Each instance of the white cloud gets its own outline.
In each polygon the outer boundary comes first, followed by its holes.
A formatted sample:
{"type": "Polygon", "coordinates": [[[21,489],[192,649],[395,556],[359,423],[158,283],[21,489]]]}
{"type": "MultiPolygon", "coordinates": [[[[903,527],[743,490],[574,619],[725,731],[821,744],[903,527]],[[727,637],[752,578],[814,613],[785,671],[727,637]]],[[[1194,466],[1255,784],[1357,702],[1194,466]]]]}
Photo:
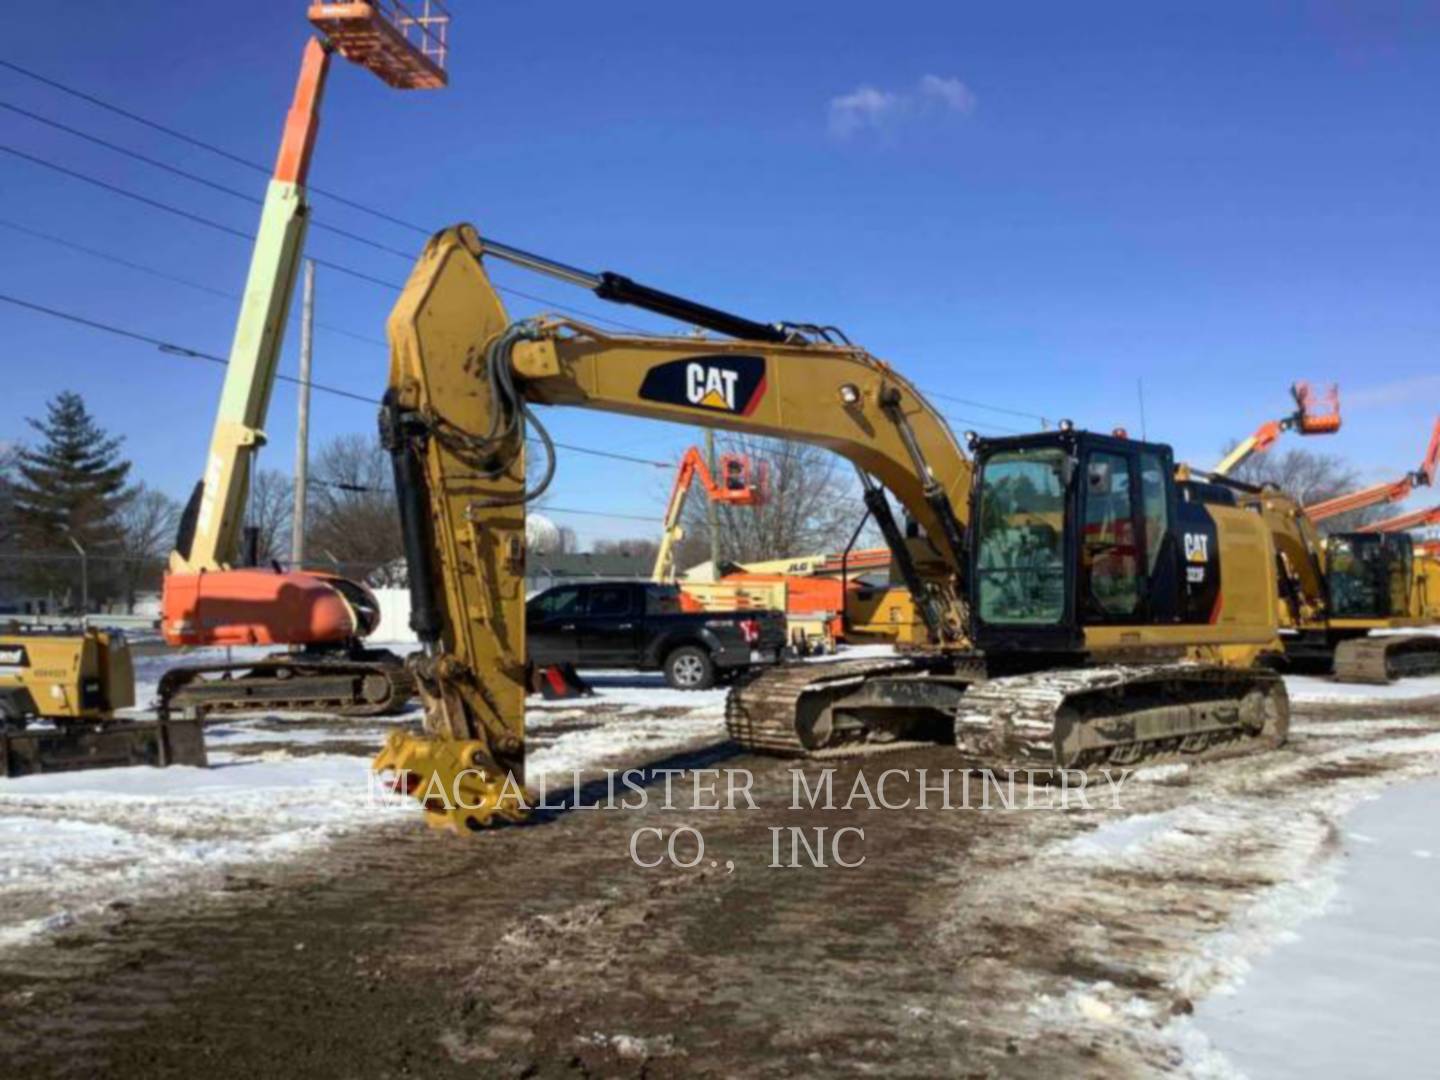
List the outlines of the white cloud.
{"type": "Polygon", "coordinates": [[[974,110],[977,100],[975,95],[960,79],[952,77],[947,78],[928,74],[920,80],[920,91],[922,95],[942,103],[947,108],[958,113],[968,113],[974,110]]]}
{"type": "Polygon", "coordinates": [[[1341,408],[1348,406],[1363,408],[1382,407],[1411,402],[1417,398],[1430,397],[1440,397],[1440,375],[1423,375],[1406,379],[1364,387],[1358,390],[1341,393],[1341,408]]]}
{"type": "Polygon", "coordinates": [[[902,104],[902,96],[863,85],[851,93],[832,98],[829,107],[829,127],[832,134],[840,138],[846,138],[865,127],[880,127],[902,104]]]}
{"type": "Polygon", "coordinates": [[[976,94],[958,78],[925,74],[912,91],[891,91],[864,84],[850,93],[833,97],[829,103],[828,127],[831,135],[838,139],[847,139],[866,129],[883,130],[904,118],[938,110],[964,115],[972,112],[977,104],[976,94]]]}

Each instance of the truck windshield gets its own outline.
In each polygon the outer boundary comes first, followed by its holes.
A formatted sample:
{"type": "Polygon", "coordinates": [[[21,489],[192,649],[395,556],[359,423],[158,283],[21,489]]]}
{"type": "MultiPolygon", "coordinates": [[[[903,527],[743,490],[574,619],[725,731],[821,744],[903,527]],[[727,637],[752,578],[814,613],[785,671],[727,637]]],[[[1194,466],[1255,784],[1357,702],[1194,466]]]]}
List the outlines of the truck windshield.
{"type": "Polygon", "coordinates": [[[997,452],[983,463],[978,515],[977,594],[979,616],[988,623],[1055,624],[1063,619],[1065,600],[1064,534],[1065,522],[1064,476],[1067,454],[1058,448],[997,452]]]}

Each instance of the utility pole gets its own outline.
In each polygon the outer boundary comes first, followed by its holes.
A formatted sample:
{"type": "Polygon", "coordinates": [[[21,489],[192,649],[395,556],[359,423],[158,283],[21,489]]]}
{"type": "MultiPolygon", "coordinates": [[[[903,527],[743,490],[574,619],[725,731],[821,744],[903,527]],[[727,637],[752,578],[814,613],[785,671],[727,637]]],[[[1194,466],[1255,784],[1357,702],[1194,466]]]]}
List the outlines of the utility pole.
{"type": "Polygon", "coordinates": [[[315,262],[306,258],[304,265],[301,331],[297,431],[292,528],[291,568],[297,570],[303,567],[306,518],[308,469],[308,429],[313,349],[315,284],[315,262]]]}
{"type": "MultiPolygon", "coordinates": [[[[720,544],[718,510],[715,500],[707,498],[706,503],[707,522],[710,539],[710,554],[712,571],[718,573],[720,558],[720,544]]],[[[712,476],[718,476],[713,429],[705,428],[705,448],[708,467],[712,476]]]]}
{"type": "Polygon", "coordinates": [[[81,574],[81,608],[82,620],[88,615],[89,601],[88,574],[88,554],[85,547],[78,540],[67,524],[60,525],[64,531],[69,542],[79,554],[81,574]]]}

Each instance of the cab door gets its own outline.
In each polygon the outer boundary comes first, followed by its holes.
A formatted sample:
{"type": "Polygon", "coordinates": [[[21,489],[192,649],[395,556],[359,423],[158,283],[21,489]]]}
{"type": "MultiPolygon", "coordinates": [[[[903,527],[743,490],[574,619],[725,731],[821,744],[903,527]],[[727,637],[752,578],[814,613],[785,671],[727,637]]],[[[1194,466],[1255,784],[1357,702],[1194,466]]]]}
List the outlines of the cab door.
{"type": "Polygon", "coordinates": [[[605,666],[638,664],[638,641],[643,613],[634,609],[641,590],[628,583],[590,585],[584,614],[579,621],[580,652],[585,662],[605,666]]]}
{"type": "Polygon", "coordinates": [[[580,586],[557,586],[532,599],[526,607],[526,638],[528,659],[538,667],[564,663],[575,663],[579,656],[579,617],[582,611],[583,592],[580,586]]]}
{"type": "Polygon", "coordinates": [[[1145,621],[1146,574],[1144,568],[1144,529],[1137,494],[1135,455],[1131,452],[1095,448],[1087,453],[1082,477],[1081,524],[1079,535],[1078,605],[1082,624],[1134,624],[1145,621]]]}

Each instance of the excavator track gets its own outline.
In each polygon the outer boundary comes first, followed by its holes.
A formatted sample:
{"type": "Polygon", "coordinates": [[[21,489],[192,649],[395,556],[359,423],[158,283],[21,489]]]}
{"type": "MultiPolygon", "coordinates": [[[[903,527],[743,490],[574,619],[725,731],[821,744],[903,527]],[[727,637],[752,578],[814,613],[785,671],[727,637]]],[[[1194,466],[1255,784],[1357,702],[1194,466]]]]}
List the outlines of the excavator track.
{"type": "Polygon", "coordinates": [[[1387,684],[1399,678],[1424,676],[1440,673],[1440,637],[1416,634],[1372,636],[1347,640],[1338,644],[1334,653],[1333,674],[1336,681],[1348,683],[1387,684]]]}
{"type": "Polygon", "coordinates": [[[320,656],[279,654],[254,661],[177,667],[164,674],[157,689],[161,716],[177,712],[203,715],[266,709],[290,711],[320,711],[355,717],[388,715],[401,711],[415,694],[415,682],[399,657],[389,653],[374,653],[367,656],[320,656]]]}
{"type": "Polygon", "coordinates": [[[955,726],[956,744],[964,755],[987,767],[1090,770],[1106,766],[1131,766],[1162,761],[1194,761],[1235,755],[1283,745],[1289,729],[1289,702],[1282,679],[1271,671],[1184,664],[1113,666],[1042,672],[993,679],[969,689],[962,699],[955,726]]]}
{"type": "MultiPolygon", "coordinates": [[[[891,657],[817,664],[795,663],[769,668],[731,690],[726,701],[726,722],[729,738],[747,751],[789,757],[832,757],[835,750],[856,753],[862,747],[860,738],[834,743],[834,732],[823,729],[825,705],[855,690],[868,679],[882,675],[920,674],[928,667],[922,660],[891,657]]],[[[885,748],[898,748],[904,744],[888,742],[885,748]]]]}

